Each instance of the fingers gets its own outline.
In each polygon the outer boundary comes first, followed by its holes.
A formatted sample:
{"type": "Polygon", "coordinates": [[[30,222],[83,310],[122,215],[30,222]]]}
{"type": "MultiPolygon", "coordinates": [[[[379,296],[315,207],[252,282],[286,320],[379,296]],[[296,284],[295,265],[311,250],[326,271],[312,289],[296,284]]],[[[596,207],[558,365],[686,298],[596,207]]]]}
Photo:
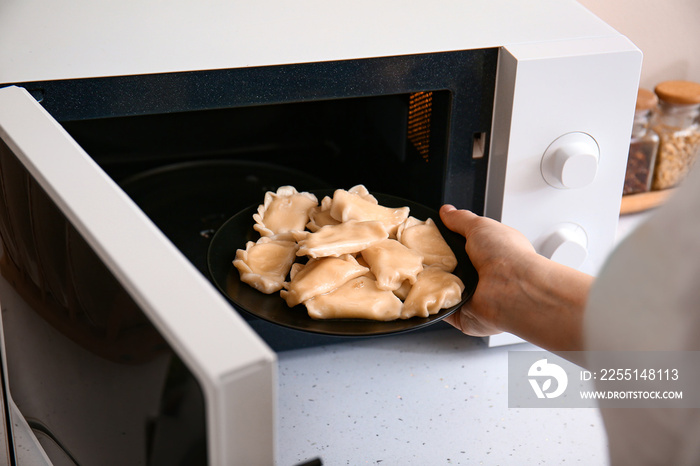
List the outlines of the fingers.
{"type": "Polygon", "coordinates": [[[443,319],[445,322],[451,325],[464,333],[461,327],[461,323],[459,317],[460,311],[458,311],[452,314],[451,314],[443,319]]]}
{"type": "Polygon", "coordinates": [[[483,337],[497,334],[502,332],[494,328],[485,324],[476,318],[468,302],[458,311],[446,317],[444,321],[448,323],[467,335],[477,337],[483,337]]]}

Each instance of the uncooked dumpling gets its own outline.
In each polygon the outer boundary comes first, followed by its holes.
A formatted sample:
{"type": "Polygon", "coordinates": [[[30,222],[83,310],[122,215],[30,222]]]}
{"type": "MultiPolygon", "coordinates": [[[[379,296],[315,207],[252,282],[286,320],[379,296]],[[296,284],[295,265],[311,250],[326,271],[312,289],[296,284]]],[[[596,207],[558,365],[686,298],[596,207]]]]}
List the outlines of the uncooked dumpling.
{"type": "Polygon", "coordinates": [[[304,232],[294,232],[293,236],[300,245],[296,255],[301,256],[305,255],[314,258],[331,256],[336,257],[346,254],[351,254],[359,252],[371,245],[389,237],[382,223],[375,221],[366,221],[362,222],[353,220],[336,225],[326,225],[314,233],[304,232]]]}
{"type": "Polygon", "coordinates": [[[333,199],[326,195],[322,200],[320,206],[312,207],[309,211],[309,221],[306,226],[311,232],[316,232],[322,227],[328,225],[336,225],[340,223],[339,221],[333,218],[330,214],[330,209],[333,199]]]}
{"type": "Polygon", "coordinates": [[[453,272],[457,265],[457,261],[456,256],[443,237],[434,221],[430,218],[423,222],[413,217],[409,217],[404,224],[399,227],[397,231],[397,239],[407,247],[416,251],[423,255],[425,266],[437,266],[448,272],[453,272]]]}
{"type": "Polygon", "coordinates": [[[376,282],[369,276],[365,275],[352,279],[339,288],[329,293],[317,296],[305,302],[310,317],[318,319],[354,318],[387,321],[398,319],[402,308],[402,301],[390,291],[381,290],[376,286],[376,282]]]}
{"type": "Polygon", "coordinates": [[[407,280],[402,283],[400,287],[395,290],[393,290],[393,292],[397,297],[403,301],[405,300],[412,287],[412,284],[407,280]]]}
{"type": "Polygon", "coordinates": [[[391,208],[382,206],[369,200],[361,194],[339,189],[334,192],[331,208],[331,216],[337,220],[342,222],[346,222],[351,220],[364,221],[380,221],[385,227],[390,236],[394,236],[399,225],[405,221],[409,214],[409,207],[391,208]]]}
{"type": "Polygon", "coordinates": [[[248,241],[245,250],[241,249],[237,250],[233,265],[239,270],[241,281],[264,293],[270,294],[280,290],[293,263],[296,258],[296,251],[298,246],[294,241],[282,240],[276,237],[262,237],[256,242],[248,241]]]}
{"type": "Polygon", "coordinates": [[[295,268],[290,281],[284,285],[284,289],[279,292],[291,308],[317,295],[327,293],[341,286],[352,279],[367,273],[369,269],[358,264],[354,257],[347,255],[340,257],[326,257],[318,259],[312,259],[302,267],[295,268]]]}
{"type": "Polygon", "coordinates": [[[419,253],[408,248],[399,242],[393,239],[386,239],[370,246],[362,251],[362,256],[369,266],[370,270],[376,277],[378,288],[384,290],[395,290],[399,288],[405,280],[412,284],[415,283],[417,275],[423,270],[423,256],[419,253]]]}
{"type": "Polygon", "coordinates": [[[309,220],[309,210],[319,204],[315,195],[307,192],[300,193],[293,186],[281,186],[276,193],[266,192],[263,204],[259,206],[257,213],[252,216],[255,221],[254,229],[263,236],[288,235],[292,231],[303,231],[309,220]]]}
{"type": "Polygon", "coordinates": [[[424,318],[437,313],[442,309],[457,305],[461,300],[461,296],[465,287],[462,281],[456,276],[438,267],[432,266],[424,269],[418,276],[416,281],[411,288],[404,302],[401,314],[402,320],[416,316],[424,318]]]}
{"type": "Polygon", "coordinates": [[[349,193],[357,195],[370,202],[374,204],[379,204],[378,200],[372,195],[364,185],[360,184],[353,187],[348,190],[349,193]]]}

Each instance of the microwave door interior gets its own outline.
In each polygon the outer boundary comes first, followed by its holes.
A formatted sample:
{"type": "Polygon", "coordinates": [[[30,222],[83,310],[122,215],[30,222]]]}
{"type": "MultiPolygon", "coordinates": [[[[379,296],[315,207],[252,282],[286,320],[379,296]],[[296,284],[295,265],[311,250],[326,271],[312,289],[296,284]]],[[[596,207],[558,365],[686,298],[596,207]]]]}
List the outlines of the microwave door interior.
{"type": "Polygon", "coordinates": [[[0,89],[0,234],[2,241],[0,296],[7,365],[8,395],[41,443],[77,464],[270,464],[274,463],[275,355],[193,265],[164,236],[142,212],[26,90],[13,86],[0,89]]]}

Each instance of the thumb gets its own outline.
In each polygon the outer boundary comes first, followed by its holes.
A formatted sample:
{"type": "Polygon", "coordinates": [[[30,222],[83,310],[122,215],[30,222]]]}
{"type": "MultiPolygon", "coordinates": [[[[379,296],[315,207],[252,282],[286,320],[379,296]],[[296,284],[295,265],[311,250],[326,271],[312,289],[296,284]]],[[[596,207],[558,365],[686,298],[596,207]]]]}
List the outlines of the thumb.
{"type": "Polygon", "coordinates": [[[479,218],[477,215],[467,210],[459,210],[451,205],[447,204],[442,206],[439,212],[441,219],[447,228],[466,237],[472,227],[475,220],[479,218]]]}

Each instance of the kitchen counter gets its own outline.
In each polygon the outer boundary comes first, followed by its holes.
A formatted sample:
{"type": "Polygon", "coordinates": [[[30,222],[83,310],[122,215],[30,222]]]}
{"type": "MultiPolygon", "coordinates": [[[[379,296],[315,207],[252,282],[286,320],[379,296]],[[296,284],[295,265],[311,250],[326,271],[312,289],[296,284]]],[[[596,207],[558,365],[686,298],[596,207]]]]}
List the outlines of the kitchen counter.
{"type": "Polygon", "coordinates": [[[485,340],[466,336],[446,325],[439,329],[279,353],[279,418],[278,453],[279,465],[293,465],[318,457],[326,465],[416,465],[461,464],[509,465],[562,464],[607,465],[606,439],[600,413],[595,409],[508,409],[507,351],[538,350],[528,343],[489,348],[485,340]]]}
{"type": "MultiPolygon", "coordinates": [[[[508,351],[538,350],[528,343],[489,348],[486,339],[467,337],[443,323],[440,329],[372,339],[367,339],[279,353],[279,413],[278,458],[280,466],[294,465],[319,457],[325,465],[430,465],[444,464],[483,465],[563,464],[604,465],[608,463],[605,431],[599,411],[595,409],[509,409],[507,377],[508,351]]],[[[622,216],[618,229],[617,242],[622,239],[647,218],[650,212],[622,216]]]]}

